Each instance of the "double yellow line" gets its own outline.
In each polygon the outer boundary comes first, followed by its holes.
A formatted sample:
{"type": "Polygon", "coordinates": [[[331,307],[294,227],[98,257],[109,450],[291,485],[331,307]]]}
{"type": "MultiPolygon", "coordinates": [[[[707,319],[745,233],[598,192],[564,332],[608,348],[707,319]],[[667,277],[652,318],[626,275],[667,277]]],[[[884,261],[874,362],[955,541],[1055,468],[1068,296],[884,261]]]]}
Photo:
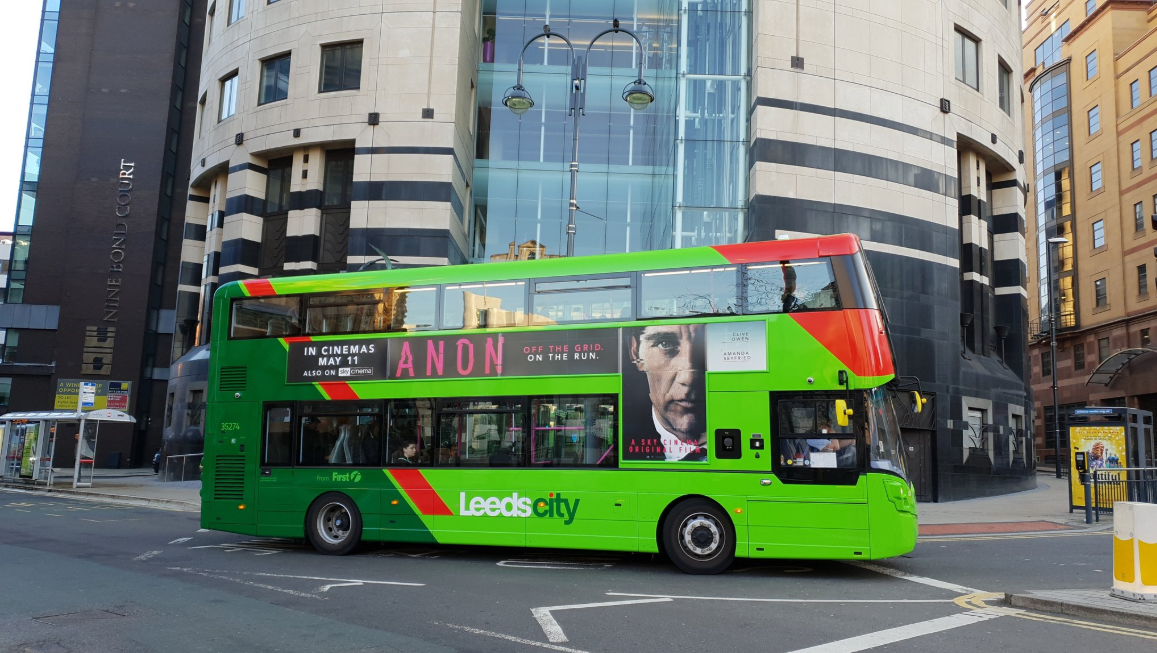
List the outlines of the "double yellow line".
{"type": "Polygon", "coordinates": [[[1063,624],[1084,629],[1157,641],[1157,632],[1136,629],[1118,626],[1085,621],[1064,617],[1038,613],[1031,613],[1018,609],[987,605],[986,601],[996,600],[1004,597],[1002,593],[980,592],[957,597],[953,602],[960,607],[971,610],[980,609],[1007,611],[1005,615],[1039,622],[1063,624]]]}

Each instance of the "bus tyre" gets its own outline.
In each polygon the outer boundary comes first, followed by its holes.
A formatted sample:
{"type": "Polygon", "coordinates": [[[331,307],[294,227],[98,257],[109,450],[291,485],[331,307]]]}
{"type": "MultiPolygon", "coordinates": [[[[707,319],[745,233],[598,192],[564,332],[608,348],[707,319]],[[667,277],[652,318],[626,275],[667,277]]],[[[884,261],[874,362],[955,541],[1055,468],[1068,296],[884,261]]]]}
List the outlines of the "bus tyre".
{"type": "Polygon", "coordinates": [[[360,513],[354,501],[343,493],[330,492],[322,495],[315,500],[307,512],[305,528],[307,537],[314,548],[321,553],[331,555],[344,555],[351,552],[359,543],[362,531],[362,521],[360,513]]]}
{"type": "Polygon", "coordinates": [[[735,548],[735,529],[729,516],[712,502],[702,499],[690,499],[677,504],[666,517],[663,527],[663,541],[666,552],[677,567],[689,574],[717,574],[728,568],[734,560],[735,548]]]}

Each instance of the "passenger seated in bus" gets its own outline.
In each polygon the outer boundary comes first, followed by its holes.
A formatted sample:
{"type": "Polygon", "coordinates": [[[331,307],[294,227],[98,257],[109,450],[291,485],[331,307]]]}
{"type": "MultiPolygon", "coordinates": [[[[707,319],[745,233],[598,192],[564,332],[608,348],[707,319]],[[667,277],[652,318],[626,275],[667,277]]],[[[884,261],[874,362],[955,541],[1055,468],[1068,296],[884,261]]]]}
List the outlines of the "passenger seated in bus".
{"type": "Polygon", "coordinates": [[[509,442],[501,445],[499,449],[489,456],[489,462],[490,466],[513,466],[515,463],[515,457],[513,454],[514,442],[509,442]]]}
{"type": "Polygon", "coordinates": [[[416,442],[407,442],[393,459],[393,464],[407,466],[417,466],[419,463],[417,453],[418,447],[416,442]]]}
{"type": "Polygon", "coordinates": [[[378,424],[378,419],[375,415],[365,424],[359,425],[356,447],[354,452],[355,456],[355,462],[359,464],[376,466],[380,464],[380,442],[378,424]]]}

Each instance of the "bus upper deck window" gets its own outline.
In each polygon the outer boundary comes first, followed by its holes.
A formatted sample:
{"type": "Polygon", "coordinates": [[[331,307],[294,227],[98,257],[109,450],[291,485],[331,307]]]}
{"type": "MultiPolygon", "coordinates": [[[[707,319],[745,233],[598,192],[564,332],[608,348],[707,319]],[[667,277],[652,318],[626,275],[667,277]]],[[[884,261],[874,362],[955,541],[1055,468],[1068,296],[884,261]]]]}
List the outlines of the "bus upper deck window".
{"type": "Polygon", "coordinates": [[[230,325],[230,338],[237,339],[294,336],[300,334],[300,298],[293,296],[274,296],[234,301],[230,325]]]}
{"type": "Polygon", "coordinates": [[[737,282],[737,266],[644,272],[641,282],[642,318],[675,317],[695,315],[725,315],[738,313],[739,306],[737,282]]]}
{"type": "Polygon", "coordinates": [[[526,299],[526,281],[503,281],[445,285],[444,289],[443,312],[443,328],[493,328],[523,326],[527,324],[526,299]]]}
{"type": "Polygon", "coordinates": [[[829,260],[803,260],[798,261],[747,265],[744,276],[745,314],[793,312],[811,310],[838,309],[840,305],[835,276],[829,260]]]}
{"type": "Polygon", "coordinates": [[[433,286],[427,287],[401,288],[391,289],[391,312],[392,318],[391,329],[397,331],[416,331],[436,328],[436,304],[437,288],[433,286]]]}
{"type": "Polygon", "coordinates": [[[626,320],[633,319],[631,283],[630,277],[616,277],[579,280],[545,281],[535,282],[532,298],[531,321],[532,325],[547,325],[570,322],[599,321],[619,319],[626,320]]]}
{"type": "Polygon", "coordinates": [[[379,332],[387,330],[388,320],[388,309],[385,290],[347,293],[321,294],[310,296],[307,301],[306,318],[306,332],[310,334],[334,334],[379,332]]]}

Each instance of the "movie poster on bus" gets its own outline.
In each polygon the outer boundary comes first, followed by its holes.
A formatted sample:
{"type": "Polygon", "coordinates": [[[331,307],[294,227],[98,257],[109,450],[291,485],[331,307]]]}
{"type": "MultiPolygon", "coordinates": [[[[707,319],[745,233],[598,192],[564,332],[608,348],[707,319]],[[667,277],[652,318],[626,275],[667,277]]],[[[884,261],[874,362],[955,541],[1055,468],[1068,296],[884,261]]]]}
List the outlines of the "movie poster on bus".
{"type": "Polygon", "coordinates": [[[706,412],[706,324],[683,324],[679,325],[654,325],[622,329],[623,432],[621,439],[620,459],[630,461],[704,462],[708,460],[706,412]]]}
{"type": "Polygon", "coordinates": [[[464,378],[614,374],[618,373],[618,329],[585,329],[498,333],[465,333],[435,336],[398,338],[390,341],[389,362],[390,378],[395,380],[446,379],[464,378]]]}
{"type": "MultiPolygon", "coordinates": [[[[1083,425],[1069,427],[1070,446],[1073,452],[1085,452],[1089,471],[1119,469],[1125,467],[1126,459],[1125,426],[1110,426],[1083,425]]],[[[1073,506],[1084,507],[1084,489],[1080,481],[1080,476],[1075,469],[1075,456],[1070,457],[1072,467],[1071,476],[1073,506]]]]}
{"type": "Polygon", "coordinates": [[[383,380],[388,379],[388,338],[364,339],[347,339],[316,341],[290,340],[287,363],[287,383],[296,383],[383,380]]]}

